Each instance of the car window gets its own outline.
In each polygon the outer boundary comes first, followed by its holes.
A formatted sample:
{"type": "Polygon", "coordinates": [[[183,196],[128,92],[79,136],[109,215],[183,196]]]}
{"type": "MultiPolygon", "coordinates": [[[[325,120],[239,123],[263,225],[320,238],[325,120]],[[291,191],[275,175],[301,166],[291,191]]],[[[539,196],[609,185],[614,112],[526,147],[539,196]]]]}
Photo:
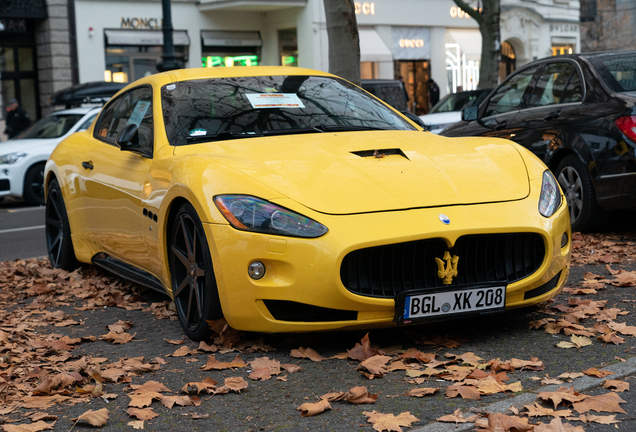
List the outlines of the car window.
{"type": "Polygon", "coordinates": [[[247,138],[256,136],[289,133],[317,133],[333,130],[345,131],[370,129],[417,130],[407,121],[388,107],[357,87],[341,79],[321,76],[269,76],[237,77],[184,81],[168,84],[162,87],[162,106],[164,121],[169,142],[173,145],[183,145],[198,141],[197,137],[236,136],[247,138]]]}
{"type": "Polygon", "coordinates": [[[588,57],[591,63],[592,63],[605,83],[615,92],[631,92],[636,91],[636,54],[632,53],[612,53],[588,57]]]}
{"type": "MultiPolygon", "coordinates": [[[[562,103],[566,92],[566,88],[574,75],[578,76],[575,65],[570,62],[549,63],[541,73],[533,89],[528,105],[530,107],[536,107],[545,106],[562,103]]],[[[575,94],[570,94],[570,99],[575,98],[575,94]]]]}
{"type": "Polygon", "coordinates": [[[562,103],[582,102],[583,98],[583,86],[581,78],[579,74],[576,71],[571,77],[564,94],[564,96],[562,103]]]}
{"type": "Polygon", "coordinates": [[[83,131],[89,128],[92,123],[96,117],[98,115],[96,114],[95,114],[91,116],[86,120],[84,121],[77,131],[83,131]]]}
{"type": "Polygon", "coordinates": [[[20,135],[17,139],[38,139],[57,138],[66,134],[85,114],[51,114],[41,119],[20,135]]]}
{"type": "Polygon", "coordinates": [[[95,130],[95,134],[103,140],[114,144],[118,135],[128,124],[134,124],[138,126],[138,131],[139,143],[141,150],[147,153],[152,153],[153,134],[152,103],[152,90],[148,87],[142,87],[126,93],[119,98],[106,108],[98,120],[95,130]]]}
{"type": "Polygon", "coordinates": [[[478,105],[488,95],[489,91],[487,90],[479,90],[477,91],[472,91],[460,92],[448,95],[439,102],[430,110],[429,114],[447,112],[460,111],[464,108],[475,105],[478,105]]]}
{"type": "Polygon", "coordinates": [[[502,85],[491,98],[488,104],[485,115],[488,116],[509,112],[520,108],[523,96],[539,66],[536,66],[522,71],[513,76],[502,85]]]}

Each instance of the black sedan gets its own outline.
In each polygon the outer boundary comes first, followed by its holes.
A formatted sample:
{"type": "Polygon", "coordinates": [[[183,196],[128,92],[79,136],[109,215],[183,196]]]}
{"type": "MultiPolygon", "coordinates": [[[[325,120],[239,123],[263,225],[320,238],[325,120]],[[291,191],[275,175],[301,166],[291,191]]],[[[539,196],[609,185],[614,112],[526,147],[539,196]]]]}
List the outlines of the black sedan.
{"type": "Polygon", "coordinates": [[[636,50],[577,54],[546,58],[529,63],[508,76],[480,105],[467,108],[462,111],[462,121],[443,131],[443,136],[490,136],[510,139],[534,152],[555,174],[565,194],[569,206],[572,226],[574,231],[590,231],[601,227],[605,221],[607,211],[630,209],[636,209],[636,50]]]}

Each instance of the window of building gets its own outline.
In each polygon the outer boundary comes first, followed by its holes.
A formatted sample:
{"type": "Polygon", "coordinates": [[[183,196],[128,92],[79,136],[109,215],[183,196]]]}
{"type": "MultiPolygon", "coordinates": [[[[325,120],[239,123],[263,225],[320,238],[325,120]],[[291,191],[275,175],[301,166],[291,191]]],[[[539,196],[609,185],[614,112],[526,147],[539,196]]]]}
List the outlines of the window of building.
{"type": "Polygon", "coordinates": [[[501,82],[509,75],[515,70],[516,62],[516,57],[514,49],[512,45],[508,42],[504,41],[502,44],[501,51],[499,67],[499,82],[501,82]]]}
{"type": "Polygon", "coordinates": [[[244,66],[256,66],[260,64],[260,54],[262,43],[259,32],[243,31],[201,31],[202,49],[202,67],[221,67],[244,66]]]}
{"type": "Polygon", "coordinates": [[[279,42],[279,49],[281,60],[281,66],[291,66],[298,67],[298,51],[297,32],[295,28],[294,29],[282,30],[278,30],[279,42]]]}
{"type": "Polygon", "coordinates": [[[375,79],[379,78],[379,62],[361,62],[360,67],[361,79],[375,79]]]}

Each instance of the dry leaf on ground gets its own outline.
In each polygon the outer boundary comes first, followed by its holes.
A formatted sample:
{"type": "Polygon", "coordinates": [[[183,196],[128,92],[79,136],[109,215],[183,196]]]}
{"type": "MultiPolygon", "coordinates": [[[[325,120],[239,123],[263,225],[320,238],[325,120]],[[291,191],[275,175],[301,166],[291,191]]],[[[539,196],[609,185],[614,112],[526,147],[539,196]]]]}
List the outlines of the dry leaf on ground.
{"type": "Polygon", "coordinates": [[[412,427],[412,423],[419,421],[419,419],[408,412],[404,412],[395,417],[393,414],[384,414],[374,411],[370,412],[363,412],[368,417],[367,421],[372,424],[374,429],[378,431],[389,431],[402,432],[401,426],[412,427]]]}

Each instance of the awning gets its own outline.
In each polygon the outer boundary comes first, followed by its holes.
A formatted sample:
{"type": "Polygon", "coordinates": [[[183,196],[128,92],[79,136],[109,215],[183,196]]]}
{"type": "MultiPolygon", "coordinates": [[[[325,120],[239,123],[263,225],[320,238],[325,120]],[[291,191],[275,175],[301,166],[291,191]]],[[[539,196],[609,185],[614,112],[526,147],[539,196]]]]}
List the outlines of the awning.
{"type": "Polygon", "coordinates": [[[247,46],[258,47],[262,46],[262,41],[260,37],[260,33],[256,31],[200,31],[204,46],[210,46],[214,47],[223,46],[247,46]]]}
{"type": "Polygon", "coordinates": [[[447,30],[446,33],[453,41],[455,43],[459,44],[462,53],[466,54],[467,57],[475,57],[480,58],[482,47],[482,38],[479,30],[447,30]]]}
{"type": "Polygon", "coordinates": [[[359,29],[360,51],[360,62],[393,62],[393,57],[391,52],[375,30],[371,29],[359,29]]]}
{"type": "MultiPolygon", "coordinates": [[[[142,45],[163,46],[163,32],[160,30],[105,30],[108,45],[133,45],[137,46],[142,45]]],[[[187,31],[181,30],[175,30],[173,33],[173,42],[175,46],[188,46],[190,43],[187,31]]]]}

